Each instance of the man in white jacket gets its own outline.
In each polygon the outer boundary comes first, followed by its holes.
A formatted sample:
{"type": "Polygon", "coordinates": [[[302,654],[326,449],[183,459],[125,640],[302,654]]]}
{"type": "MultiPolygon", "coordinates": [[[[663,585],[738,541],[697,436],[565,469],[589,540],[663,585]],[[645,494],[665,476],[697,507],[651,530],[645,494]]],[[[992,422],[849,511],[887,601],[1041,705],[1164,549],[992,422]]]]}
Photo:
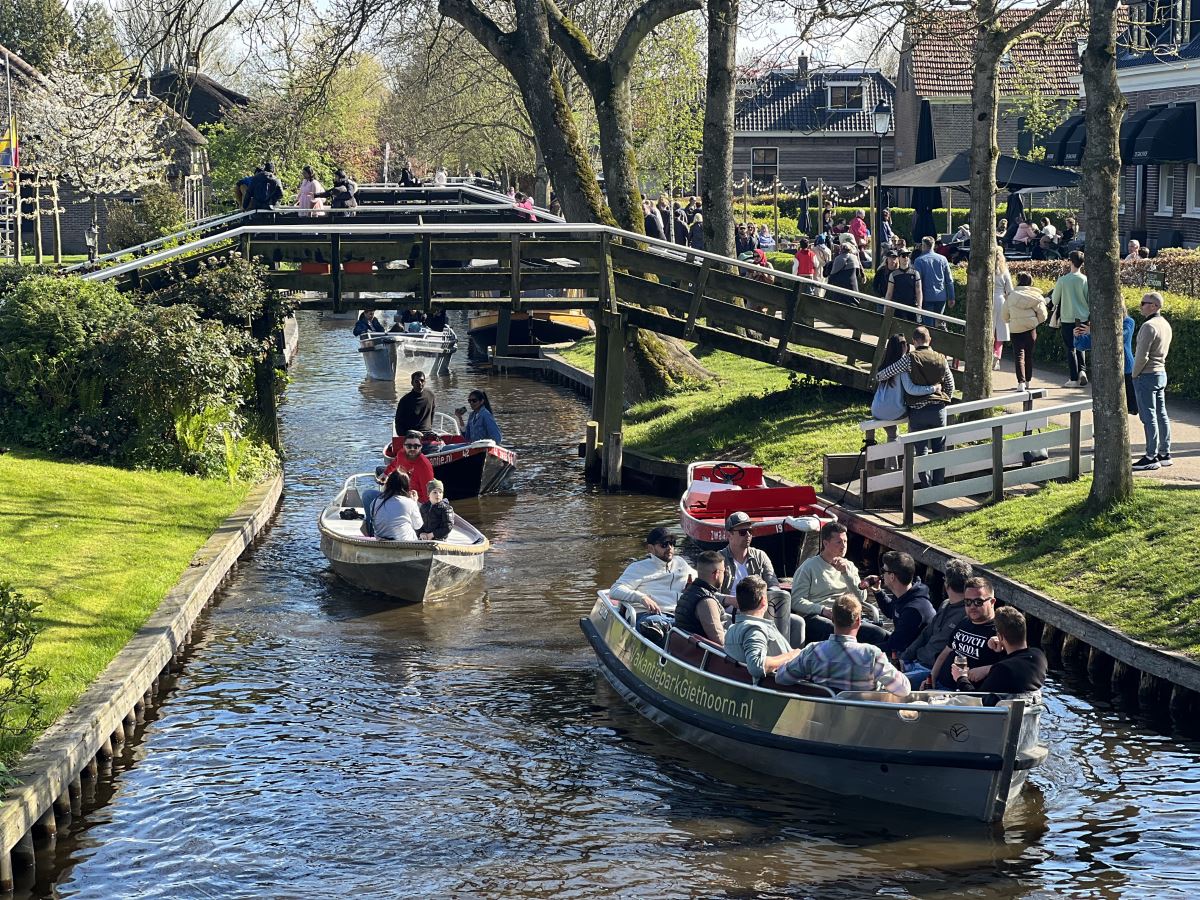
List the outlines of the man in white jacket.
{"type": "Polygon", "coordinates": [[[627,604],[638,613],[647,612],[653,614],[672,613],[682,591],[697,574],[684,558],[675,555],[675,540],[665,527],[657,527],[651,530],[646,540],[648,556],[630,564],[611,588],[610,595],[613,599],[627,604]]]}

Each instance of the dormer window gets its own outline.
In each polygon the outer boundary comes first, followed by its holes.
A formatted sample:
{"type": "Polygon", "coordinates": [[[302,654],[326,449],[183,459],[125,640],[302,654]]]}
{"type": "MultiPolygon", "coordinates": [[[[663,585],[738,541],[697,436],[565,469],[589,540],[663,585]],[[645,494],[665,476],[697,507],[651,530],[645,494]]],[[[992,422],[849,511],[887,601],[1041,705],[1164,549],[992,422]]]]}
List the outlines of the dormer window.
{"type": "Polygon", "coordinates": [[[827,107],[831,109],[848,109],[859,110],[863,109],[863,85],[861,81],[834,83],[829,84],[827,88],[828,96],[827,107]]]}

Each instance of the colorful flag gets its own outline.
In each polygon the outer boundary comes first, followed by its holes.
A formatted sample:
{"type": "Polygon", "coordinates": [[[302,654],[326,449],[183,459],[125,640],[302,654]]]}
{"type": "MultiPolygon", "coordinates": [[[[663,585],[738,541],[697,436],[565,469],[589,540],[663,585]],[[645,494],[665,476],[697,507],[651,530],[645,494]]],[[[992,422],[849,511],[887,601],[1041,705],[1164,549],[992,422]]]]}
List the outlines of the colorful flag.
{"type": "Polygon", "coordinates": [[[19,166],[19,146],[16,128],[15,120],[9,119],[6,128],[0,123],[0,163],[0,167],[15,168],[19,166]]]}

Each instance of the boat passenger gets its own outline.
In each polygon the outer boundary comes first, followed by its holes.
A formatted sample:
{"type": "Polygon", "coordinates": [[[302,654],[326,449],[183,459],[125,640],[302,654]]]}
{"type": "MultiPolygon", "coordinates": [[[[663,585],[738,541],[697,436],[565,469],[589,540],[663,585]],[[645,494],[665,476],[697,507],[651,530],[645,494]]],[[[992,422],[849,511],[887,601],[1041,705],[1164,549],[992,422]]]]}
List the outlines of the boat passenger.
{"type": "Polygon", "coordinates": [[[364,309],[360,314],[353,328],[353,334],[357,337],[367,333],[381,333],[386,331],[385,327],[376,316],[374,309],[364,309]]]}
{"type": "Polygon", "coordinates": [[[951,663],[960,656],[965,660],[968,677],[972,683],[979,683],[987,677],[992,664],[1003,658],[1003,651],[996,642],[989,641],[996,635],[995,618],[995,599],[991,583],[987,579],[976,576],[966,581],[965,602],[966,618],[955,632],[947,646],[937,657],[930,678],[930,686],[945,690],[954,690],[957,686],[951,663]]]}
{"type": "Polygon", "coordinates": [[[912,556],[904,552],[890,551],[882,555],[879,577],[869,576],[866,580],[878,606],[894,623],[894,629],[881,648],[894,660],[920,635],[923,628],[934,618],[935,612],[929,598],[928,586],[916,575],[916,565],[912,556]]]}
{"type": "Polygon", "coordinates": [[[423,371],[415,371],[411,377],[411,390],[400,398],[397,405],[394,419],[395,433],[400,436],[411,430],[415,429],[422,433],[433,429],[433,419],[436,406],[436,401],[433,392],[426,388],[426,377],[423,371]]]}
{"type": "Polygon", "coordinates": [[[804,643],[806,631],[803,617],[792,613],[789,593],[781,588],[769,556],[761,550],[752,546],[753,519],[744,510],[729,514],[726,520],[727,545],[720,552],[725,561],[725,575],[719,590],[725,595],[735,595],[737,587],[744,578],[754,576],[762,578],[768,586],[768,605],[770,617],[780,631],[788,636],[792,646],[801,647],[804,643]]]}
{"type": "Polygon", "coordinates": [[[723,646],[725,637],[725,627],[730,621],[724,609],[719,590],[724,577],[725,564],[722,556],[715,551],[704,551],[697,559],[696,566],[698,575],[683,591],[675,608],[675,625],[684,630],[707,638],[723,646]]]}
{"type": "Polygon", "coordinates": [[[696,577],[696,571],[681,557],[674,555],[675,540],[665,527],[652,528],[646,539],[648,557],[631,562],[609,591],[611,598],[629,606],[636,612],[654,614],[673,613],[681,593],[689,581],[696,577]]]}
{"type": "Polygon", "coordinates": [[[418,505],[411,495],[409,477],[404,471],[393,471],[388,475],[382,492],[375,496],[368,496],[374,492],[364,492],[364,504],[367,517],[364,522],[363,530],[381,540],[406,541],[414,542],[418,540],[417,531],[421,524],[421,515],[418,505]]]}
{"type": "Polygon", "coordinates": [[[784,686],[796,684],[803,681],[823,685],[834,691],[869,691],[882,690],[904,697],[912,691],[908,679],[892,665],[879,647],[859,643],[856,636],[861,625],[862,605],[854,593],[844,593],[834,601],[832,612],[834,633],[824,641],[810,644],[775,673],[777,683],[784,686]]]}
{"type": "Polygon", "coordinates": [[[466,409],[459,407],[454,413],[459,425],[460,431],[468,442],[484,440],[492,440],[498,445],[502,445],[502,436],[493,414],[486,392],[474,389],[469,395],[467,401],[470,406],[470,412],[464,423],[463,415],[466,409]]]}
{"type": "Polygon", "coordinates": [[[937,657],[946,646],[966,616],[964,605],[966,582],[974,574],[970,563],[962,559],[953,559],[946,564],[944,578],[947,597],[937,610],[933,618],[901,654],[901,667],[913,685],[921,685],[930,674],[937,657]]]}
{"type": "Polygon", "coordinates": [[[428,501],[427,484],[434,479],[432,464],[422,451],[422,432],[415,430],[410,430],[405,433],[402,445],[403,453],[396,453],[384,472],[385,477],[395,470],[402,470],[408,475],[417,494],[417,499],[422,503],[428,501]]]}
{"type": "Polygon", "coordinates": [[[739,614],[735,623],[726,631],[724,645],[727,656],[746,665],[756,685],[766,674],[771,674],[799,654],[769,618],[767,581],[757,575],[749,575],[739,580],[735,593],[739,614]]]}
{"type": "MultiPolygon", "coordinates": [[[[845,555],[848,543],[846,527],[835,521],[824,525],[819,532],[820,550],[818,554],[804,561],[793,575],[791,593],[791,610],[805,619],[807,640],[823,641],[833,634],[831,606],[836,599],[846,592],[852,592],[862,604],[866,601],[866,591],[862,584],[857,567],[845,555]]],[[[888,640],[888,633],[876,624],[862,623],[859,633],[865,642],[881,646],[888,640]]]]}
{"type": "Polygon", "coordinates": [[[453,530],[454,512],[450,502],[444,499],[444,487],[441,481],[433,479],[426,484],[428,500],[420,504],[422,522],[419,532],[420,540],[445,540],[453,530]]]}
{"type": "Polygon", "coordinates": [[[998,696],[1027,693],[1039,690],[1044,684],[1047,671],[1047,659],[1041,649],[1028,647],[1026,621],[1023,613],[1015,608],[1005,606],[995,611],[996,636],[993,640],[1006,654],[1004,658],[992,664],[987,676],[973,684],[965,668],[951,666],[958,690],[964,691],[988,692],[983,702],[985,706],[995,706],[1002,697],[998,696]]]}

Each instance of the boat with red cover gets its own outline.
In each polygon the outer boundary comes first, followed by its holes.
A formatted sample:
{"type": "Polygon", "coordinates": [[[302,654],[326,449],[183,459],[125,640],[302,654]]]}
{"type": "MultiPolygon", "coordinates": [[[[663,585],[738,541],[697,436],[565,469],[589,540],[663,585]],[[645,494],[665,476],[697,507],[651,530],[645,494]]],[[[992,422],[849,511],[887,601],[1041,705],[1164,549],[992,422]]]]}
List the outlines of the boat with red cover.
{"type": "MultiPolygon", "coordinates": [[[[490,440],[469,442],[460,434],[443,433],[439,436],[445,447],[426,454],[433,468],[434,476],[443,483],[446,499],[453,501],[509,489],[517,458],[517,453],[490,440]]],[[[403,437],[393,437],[391,445],[385,449],[385,457],[390,460],[397,453],[403,453],[403,437]]]]}
{"type": "Polygon", "coordinates": [[[727,543],[725,521],[732,512],[747,512],[753,523],[752,532],[754,545],[769,555],[779,576],[789,576],[797,565],[805,537],[834,519],[818,502],[813,486],[767,486],[761,466],[725,461],[698,461],[688,465],[687,488],[680,501],[680,520],[684,533],[704,549],[719,549],[727,543]]]}

